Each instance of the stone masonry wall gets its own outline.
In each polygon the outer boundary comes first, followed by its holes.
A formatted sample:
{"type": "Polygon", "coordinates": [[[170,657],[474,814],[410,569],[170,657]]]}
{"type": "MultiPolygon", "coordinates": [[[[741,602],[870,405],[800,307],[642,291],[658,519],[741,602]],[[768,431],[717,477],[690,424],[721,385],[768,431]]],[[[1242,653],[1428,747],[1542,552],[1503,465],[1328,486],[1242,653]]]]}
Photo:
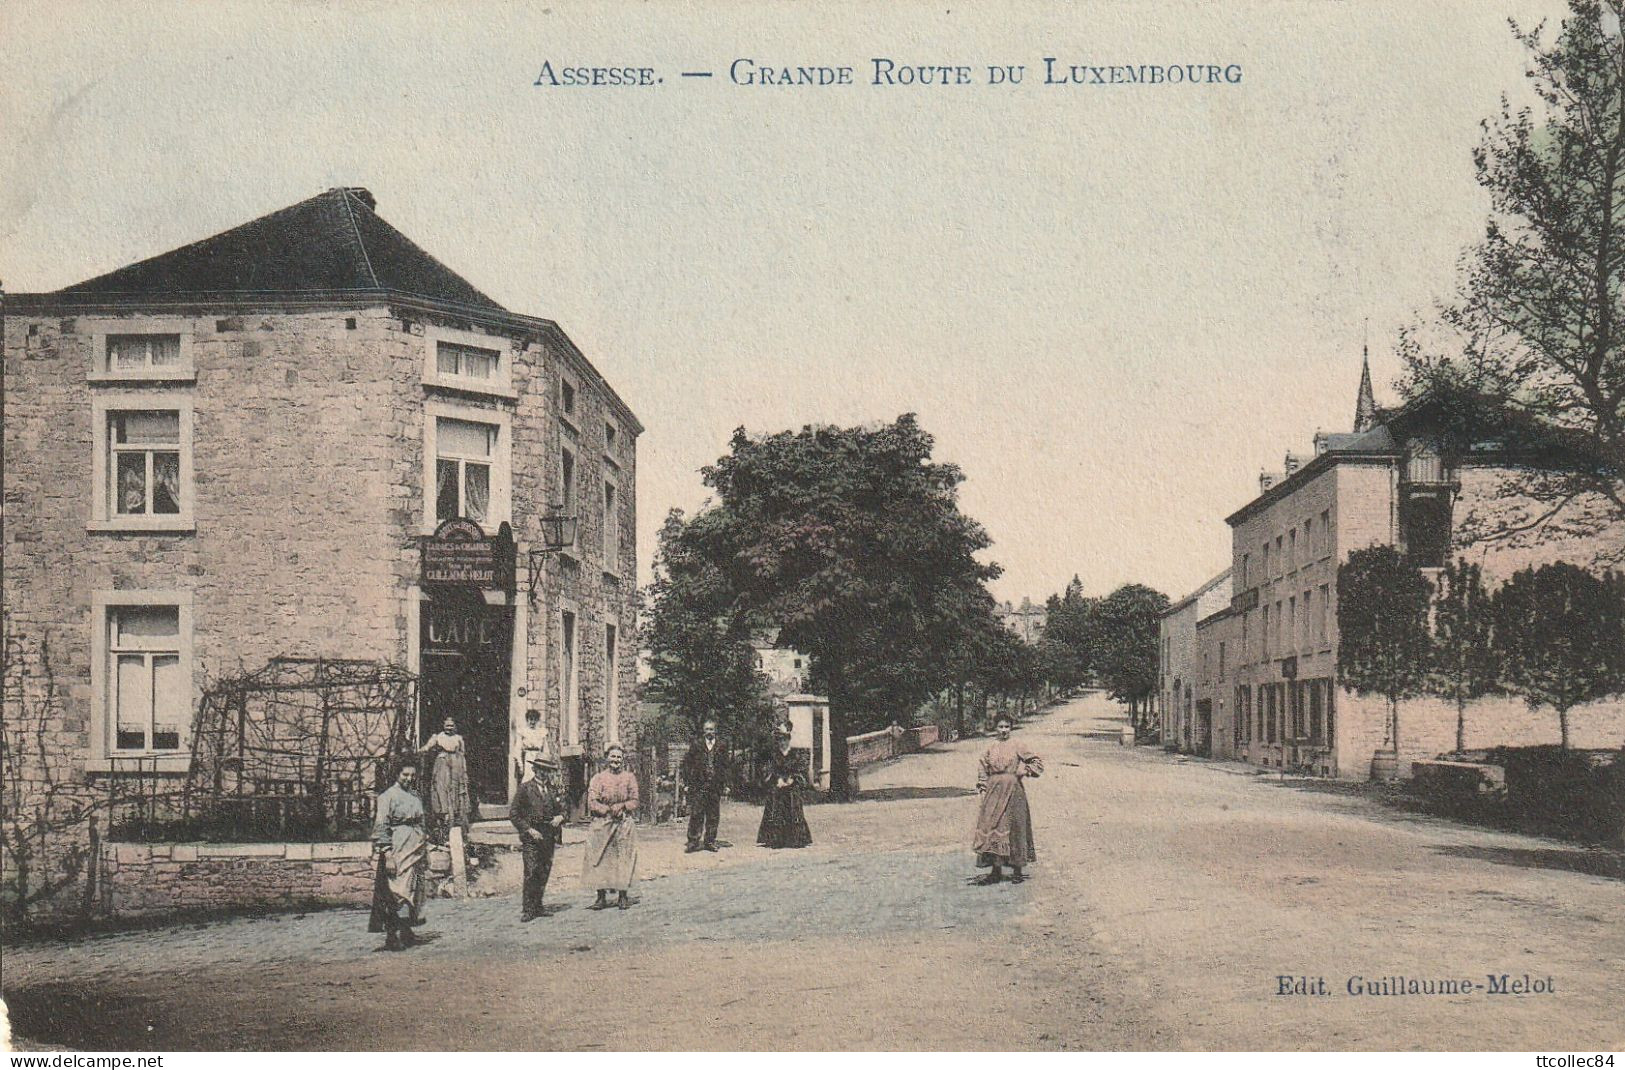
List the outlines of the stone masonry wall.
{"type": "Polygon", "coordinates": [[[194,383],[91,382],[95,330],[139,332],[152,327],[147,316],[22,316],[8,309],[3,342],[7,381],[5,575],[7,626],[50,650],[61,712],[51,720],[48,750],[62,759],[50,776],[82,784],[104,754],[92,752],[95,721],[107,715],[92,694],[91,650],[93,633],[92,594],[98,591],[180,590],[192,596],[193,701],[210,679],[260,665],[276,655],[394,658],[398,655],[398,608],[391,595],[400,548],[385,520],[394,480],[390,442],[377,431],[389,418],[379,346],[389,326],[381,310],[163,315],[191,337],[194,383]],[[93,516],[93,401],[110,398],[191,402],[194,410],[192,459],[195,531],[172,534],[88,530],[93,516]]]}
{"type": "Polygon", "coordinates": [[[112,843],[103,846],[99,879],[102,913],[107,917],[132,918],[250,908],[280,909],[327,905],[364,906],[371,902],[374,870],[370,843],[345,843],[213,845],[159,845],[112,843]]]}
{"type": "MultiPolygon", "coordinates": [[[[1501,746],[1556,745],[1561,740],[1557,714],[1549,708],[1531,709],[1520,699],[1498,696],[1470,703],[1465,710],[1465,740],[1468,751],[1501,746]]],[[[1334,757],[1337,776],[1357,779],[1369,776],[1372,753],[1385,742],[1386,702],[1379,696],[1358,696],[1345,690],[1338,690],[1336,712],[1338,724],[1334,757]]],[[[1400,776],[1408,776],[1411,761],[1432,758],[1455,749],[1457,713],[1454,703],[1433,697],[1402,702],[1399,707],[1400,776]]],[[[1625,698],[1591,703],[1571,711],[1572,745],[1578,749],[1614,749],[1625,746],[1625,698]]]]}

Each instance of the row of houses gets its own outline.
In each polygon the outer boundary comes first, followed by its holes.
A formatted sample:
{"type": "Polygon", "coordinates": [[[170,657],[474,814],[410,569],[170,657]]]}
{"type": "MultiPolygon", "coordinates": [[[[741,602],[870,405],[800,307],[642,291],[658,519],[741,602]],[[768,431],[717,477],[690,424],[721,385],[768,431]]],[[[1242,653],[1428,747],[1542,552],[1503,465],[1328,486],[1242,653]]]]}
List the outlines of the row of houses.
{"type": "Polygon", "coordinates": [[[133,776],[184,779],[193,771],[195,713],[210,683],[275,662],[374,663],[402,668],[415,677],[421,722],[404,730],[416,740],[454,716],[466,740],[470,781],[478,801],[505,804],[519,776],[521,748],[541,731],[580,789],[597,749],[628,732],[634,710],[637,417],[556,322],[508,311],[385,222],[367,189],[339,187],[214,236],[55,292],[4,294],[4,597],[8,650],[34,659],[7,703],[56,702],[28,753],[48,757],[7,765],[18,777],[94,786],[133,776]]]}
{"type": "MultiPolygon", "coordinates": [[[[1315,434],[1309,456],[1287,455],[1282,472],[1261,474],[1258,495],[1225,518],[1232,542],[1228,567],[1166,610],[1160,624],[1158,703],[1162,743],[1181,751],[1331,777],[1364,778],[1371,773],[1374,754],[1386,746],[1387,710],[1382,697],[1358,695],[1342,685],[1339,670],[1337,567],[1355,550],[1375,545],[1396,546],[1431,578],[1457,557],[1478,563],[1492,588],[1520,569],[1565,559],[1586,566],[1625,536],[1618,528],[1580,537],[1553,532],[1538,540],[1466,540],[1463,521],[1513,513],[1525,504],[1506,499],[1503,478],[1519,461],[1499,442],[1483,441],[1462,452],[1443,450],[1436,415],[1425,402],[1385,411],[1377,408],[1365,363],[1351,433],[1315,434]]],[[[1467,717],[1466,749],[1558,743],[1558,718],[1507,696],[1474,702],[1467,717]]],[[[1406,704],[1397,760],[1399,775],[1407,775],[1410,763],[1454,750],[1457,715],[1454,703],[1422,698],[1406,704]]],[[[1596,702],[1574,716],[1576,747],[1617,747],[1625,736],[1625,702],[1596,702]]]]}

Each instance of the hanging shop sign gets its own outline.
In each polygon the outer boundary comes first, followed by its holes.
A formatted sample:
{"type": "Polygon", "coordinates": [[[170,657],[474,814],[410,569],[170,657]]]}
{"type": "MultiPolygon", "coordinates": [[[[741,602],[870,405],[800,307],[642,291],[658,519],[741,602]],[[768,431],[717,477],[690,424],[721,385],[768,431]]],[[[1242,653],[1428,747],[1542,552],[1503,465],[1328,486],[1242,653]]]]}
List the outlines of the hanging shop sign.
{"type": "Polygon", "coordinates": [[[420,536],[421,581],[425,586],[454,587],[507,591],[513,591],[515,582],[515,552],[510,526],[503,522],[495,536],[487,536],[477,522],[464,518],[443,521],[432,536],[420,536]]]}

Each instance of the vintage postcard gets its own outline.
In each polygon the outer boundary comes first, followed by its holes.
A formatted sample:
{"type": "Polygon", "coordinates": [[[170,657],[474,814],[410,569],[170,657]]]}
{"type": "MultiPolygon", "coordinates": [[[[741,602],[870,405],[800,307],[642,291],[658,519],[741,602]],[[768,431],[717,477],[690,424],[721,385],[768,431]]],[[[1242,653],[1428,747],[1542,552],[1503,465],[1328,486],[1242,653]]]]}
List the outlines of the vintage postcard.
{"type": "Polygon", "coordinates": [[[1625,1036],[1625,59],[1624,0],[995,2],[168,0],[13,0],[0,8],[0,335],[3,339],[3,747],[0,751],[0,1033],[17,1067],[41,1053],[694,1051],[1519,1052],[1548,1066],[1610,1066],[1625,1036]]]}

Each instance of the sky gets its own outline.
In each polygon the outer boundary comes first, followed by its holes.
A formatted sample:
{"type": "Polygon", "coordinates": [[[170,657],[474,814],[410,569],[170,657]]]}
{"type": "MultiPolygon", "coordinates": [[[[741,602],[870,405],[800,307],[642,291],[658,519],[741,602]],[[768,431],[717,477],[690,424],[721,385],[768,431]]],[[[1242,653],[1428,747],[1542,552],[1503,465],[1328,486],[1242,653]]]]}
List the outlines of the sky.
{"type": "Polygon", "coordinates": [[[1506,25],[1562,16],[1557,0],[1005,3],[497,3],[140,3],[10,0],[0,11],[9,60],[0,87],[0,274],[7,292],[49,291],[217,232],[338,185],[369,187],[383,217],[507,308],[557,321],[639,416],[638,533],[645,583],[656,530],[668,510],[704,504],[698,470],[724,452],[732,431],[883,421],[911,411],[936,438],[936,456],[963,468],[962,508],[990,530],[999,598],[1041,600],[1078,574],[1089,594],[1140,581],[1178,598],[1230,564],[1227,516],[1257,494],[1259,472],[1309,448],[1314,431],[1349,429],[1366,338],[1380,403],[1398,372],[1394,335],[1453,293],[1461,253],[1482,233],[1488,202],[1474,181],[1471,152],[1504,92],[1525,100],[1523,52],[1506,25]],[[1239,64],[1239,84],[1043,85],[1045,56],[1058,65],[1239,64]],[[850,86],[735,85],[727,72],[738,58],[760,65],[851,66],[850,86]],[[662,82],[648,87],[535,86],[543,66],[649,67],[662,82]],[[971,85],[871,85],[875,61],[968,67],[971,85]],[[987,85],[989,66],[1024,65],[1021,85],[987,85]]]}

